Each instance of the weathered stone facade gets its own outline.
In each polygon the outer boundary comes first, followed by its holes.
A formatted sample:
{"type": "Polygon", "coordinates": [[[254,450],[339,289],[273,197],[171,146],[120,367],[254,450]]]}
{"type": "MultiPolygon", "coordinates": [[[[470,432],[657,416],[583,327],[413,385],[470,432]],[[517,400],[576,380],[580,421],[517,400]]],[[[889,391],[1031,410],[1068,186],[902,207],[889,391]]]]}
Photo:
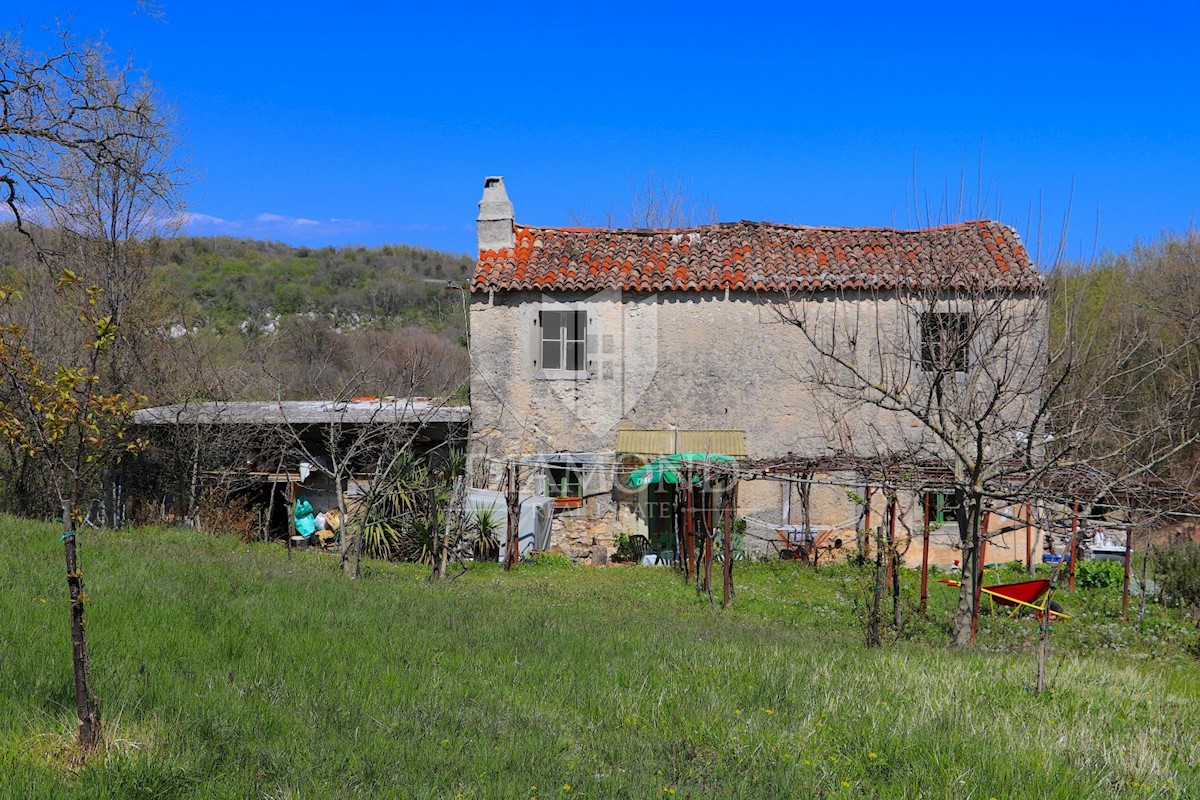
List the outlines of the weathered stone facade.
{"type": "MultiPolygon", "coordinates": [[[[782,323],[778,310],[787,306],[786,297],[735,293],[661,293],[655,294],[499,292],[473,295],[471,304],[472,422],[471,454],[474,464],[487,464],[491,482],[498,481],[507,459],[564,451],[614,454],[619,428],[744,430],[747,455],[756,459],[792,453],[812,457],[838,452],[866,454],[908,447],[921,432],[910,420],[867,406],[854,406],[828,389],[803,379],[815,355],[795,327],[782,323]],[[590,373],[574,378],[550,378],[537,367],[537,316],[540,310],[566,306],[587,311],[590,373]]],[[[637,494],[612,487],[586,498],[583,508],[559,511],[555,524],[556,542],[573,552],[583,552],[595,540],[609,545],[617,532],[644,532],[637,494]]],[[[738,513],[758,523],[750,539],[764,544],[773,537],[767,526],[801,519],[798,491],[787,483],[762,480],[741,482],[738,513]]],[[[865,295],[858,299],[829,295],[829,304],[861,304],[855,313],[879,318],[863,328],[894,341],[914,341],[918,337],[897,329],[911,317],[894,298],[865,295]]],[[[853,530],[861,510],[837,484],[813,486],[810,496],[811,523],[853,530]]],[[[523,488],[533,492],[535,475],[523,488]]]]}
{"type": "MultiPolygon", "coordinates": [[[[477,276],[471,291],[470,324],[472,434],[469,454],[474,476],[498,487],[506,462],[564,452],[582,454],[610,470],[583,487],[581,505],[556,512],[552,542],[575,556],[584,556],[596,542],[611,547],[617,533],[647,533],[647,490],[628,490],[620,476],[629,472],[616,443],[621,429],[742,432],[747,458],[847,454],[867,457],[913,450],[929,432],[908,416],[863,403],[812,378],[820,370],[818,353],[788,317],[789,293],[775,289],[701,289],[696,284],[647,292],[617,288],[580,289],[574,276],[565,284],[546,279],[544,291],[488,285],[477,276]],[[546,312],[576,314],[586,321],[586,354],[569,369],[546,369],[550,344],[562,345],[542,328],[546,312]]],[[[921,334],[910,295],[876,284],[804,292],[808,324],[836,328],[852,320],[860,351],[881,354],[881,359],[920,363],[921,334]]],[[[802,521],[800,494],[795,484],[773,480],[741,480],[737,512],[749,521],[747,545],[762,550],[776,540],[774,526],[802,521]]],[[[810,489],[808,523],[837,531],[850,543],[864,511],[851,495],[862,492],[853,475],[832,475],[810,489]]],[[[1004,295],[1018,315],[1044,316],[1044,296],[1037,291],[1010,291],[1004,295]]],[[[481,237],[496,238],[494,213],[503,184],[489,178],[486,221],[481,213],[481,237]]],[[[671,234],[663,247],[696,252],[705,245],[702,233],[671,234]]],[[[481,274],[485,256],[542,246],[525,228],[506,251],[481,252],[481,274]]],[[[528,468],[522,471],[522,494],[544,490],[542,469],[528,468]]],[[[584,270],[591,256],[585,241],[567,268],[571,277],[584,270]]],[[[917,497],[904,498],[905,518],[921,527],[922,508],[917,497]]],[[[734,248],[735,256],[754,262],[749,246],[734,248]]],[[[1044,321],[1030,327],[1029,336],[1045,336],[1044,321]]],[[[880,520],[882,501],[876,497],[870,513],[880,520]]],[[[928,311],[940,311],[945,301],[934,298],[928,311]]],[[[948,529],[934,538],[950,542],[954,536],[948,529]]],[[[1028,371],[1036,378],[1042,365],[1031,364],[1028,371]]],[[[999,412],[1020,415],[1023,409],[1012,407],[999,412]]]]}

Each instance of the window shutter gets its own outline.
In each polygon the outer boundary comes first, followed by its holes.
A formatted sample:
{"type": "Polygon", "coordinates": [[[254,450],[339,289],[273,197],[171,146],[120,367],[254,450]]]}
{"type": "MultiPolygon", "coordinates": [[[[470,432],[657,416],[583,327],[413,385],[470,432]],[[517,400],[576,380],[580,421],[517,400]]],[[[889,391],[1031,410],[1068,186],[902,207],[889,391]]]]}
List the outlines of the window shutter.
{"type": "Polygon", "coordinates": [[[590,377],[596,377],[600,374],[601,358],[601,334],[599,318],[596,313],[589,311],[586,318],[586,369],[590,377]]]}
{"type": "Polygon", "coordinates": [[[532,316],[528,343],[530,356],[530,363],[534,372],[541,370],[542,340],[541,315],[540,310],[534,309],[532,316]]]}

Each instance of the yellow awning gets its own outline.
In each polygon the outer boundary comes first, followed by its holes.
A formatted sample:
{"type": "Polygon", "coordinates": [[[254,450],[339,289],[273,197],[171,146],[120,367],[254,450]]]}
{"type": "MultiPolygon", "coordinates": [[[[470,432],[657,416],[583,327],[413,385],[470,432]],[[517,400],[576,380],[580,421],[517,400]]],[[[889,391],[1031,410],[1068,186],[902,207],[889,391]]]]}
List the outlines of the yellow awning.
{"type": "Polygon", "coordinates": [[[651,456],[669,455],[677,453],[694,452],[723,455],[739,458],[746,458],[745,436],[742,430],[641,430],[623,429],[618,431],[615,452],[651,456]]]}

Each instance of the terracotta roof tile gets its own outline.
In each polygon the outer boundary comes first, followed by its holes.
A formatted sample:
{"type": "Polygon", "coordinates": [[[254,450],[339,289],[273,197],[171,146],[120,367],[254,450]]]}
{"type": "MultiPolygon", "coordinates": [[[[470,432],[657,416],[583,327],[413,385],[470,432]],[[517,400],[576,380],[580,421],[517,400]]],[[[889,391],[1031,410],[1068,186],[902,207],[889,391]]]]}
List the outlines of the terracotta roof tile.
{"type": "Polygon", "coordinates": [[[601,289],[635,291],[684,290],[806,291],[845,288],[874,288],[919,287],[937,283],[951,289],[984,287],[1036,291],[1045,285],[1014,229],[995,221],[977,221],[920,230],[868,228],[817,228],[742,221],[675,230],[616,230],[514,226],[515,247],[481,252],[471,286],[473,291],[503,290],[592,291],[601,289]]]}

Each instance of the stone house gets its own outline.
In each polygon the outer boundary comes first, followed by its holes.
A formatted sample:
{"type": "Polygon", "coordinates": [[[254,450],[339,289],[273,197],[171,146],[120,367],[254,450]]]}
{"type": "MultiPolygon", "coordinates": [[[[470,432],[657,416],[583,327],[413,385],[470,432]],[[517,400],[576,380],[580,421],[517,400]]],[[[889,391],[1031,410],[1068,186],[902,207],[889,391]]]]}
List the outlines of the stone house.
{"type": "MultiPolygon", "coordinates": [[[[915,361],[925,356],[956,315],[933,308],[921,320],[938,323],[913,332],[901,311],[903,279],[950,288],[956,274],[980,276],[1036,310],[1045,308],[1044,285],[1015,231],[999,222],[981,221],[917,231],[870,228],[822,228],[747,222],[714,224],[679,230],[621,230],[538,227],[516,223],[502,177],[488,177],[479,207],[477,266],[469,287],[472,426],[468,456],[477,481],[499,489],[507,461],[519,461],[521,495],[548,495],[557,498],[552,542],[577,555],[598,543],[610,546],[620,531],[661,537],[670,524],[671,495],[655,485],[632,491],[625,480],[631,470],[662,454],[689,452],[720,453],[748,462],[787,454],[870,453],[911,446],[912,424],[874,409],[857,407],[826,387],[805,378],[815,354],[783,313],[798,293],[819,301],[820,313],[870,315],[872,323],[863,330],[892,352],[910,341],[915,361]]],[[[812,527],[853,533],[861,511],[846,495],[854,479],[834,474],[804,494],[792,483],[763,480],[741,481],[737,513],[748,519],[748,546],[766,548],[777,539],[776,529],[798,521],[801,503],[812,527]]],[[[931,499],[934,515],[947,512],[944,496],[931,499]]],[[[924,498],[908,498],[912,509],[924,498]]]]}

